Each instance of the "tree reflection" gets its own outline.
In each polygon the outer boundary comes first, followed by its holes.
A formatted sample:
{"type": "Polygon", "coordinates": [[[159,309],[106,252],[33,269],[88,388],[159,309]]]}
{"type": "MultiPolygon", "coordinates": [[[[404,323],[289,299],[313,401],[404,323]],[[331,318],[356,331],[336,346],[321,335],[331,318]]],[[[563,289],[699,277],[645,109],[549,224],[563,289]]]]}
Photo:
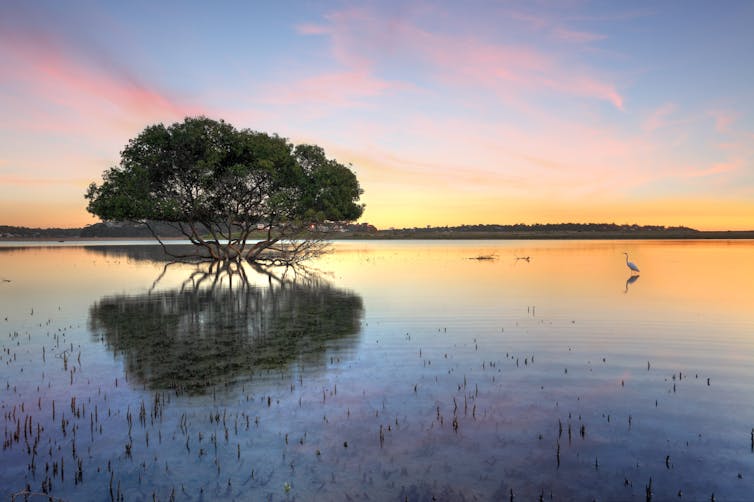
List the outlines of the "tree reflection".
{"type": "MultiPolygon", "coordinates": [[[[159,245],[149,244],[131,244],[129,245],[81,246],[88,251],[112,258],[125,258],[136,261],[172,262],[174,258],[166,253],[159,245]]],[[[167,243],[166,246],[170,249],[172,254],[187,254],[194,250],[194,246],[189,244],[176,244],[167,243]]]]}
{"type": "Polygon", "coordinates": [[[363,311],[362,299],[354,293],[336,288],[316,276],[299,273],[290,278],[266,275],[262,286],[252,284],[249,275],[261,273],[253,269],[232,269],[215,264],[206,268],[198,267],[180,288],[134,296],[122,295],[104,297],[90,307],[89,329],[104,340],[110,350],[123,357],[128,377],[154,389],[172,388],[192,393],[203,393],[212,386],[246,380],[259,370],[284,369],[295,363],[307,368],[323,366],[327,357],[326,350],[346,350],[357,342],[363,311]]]}

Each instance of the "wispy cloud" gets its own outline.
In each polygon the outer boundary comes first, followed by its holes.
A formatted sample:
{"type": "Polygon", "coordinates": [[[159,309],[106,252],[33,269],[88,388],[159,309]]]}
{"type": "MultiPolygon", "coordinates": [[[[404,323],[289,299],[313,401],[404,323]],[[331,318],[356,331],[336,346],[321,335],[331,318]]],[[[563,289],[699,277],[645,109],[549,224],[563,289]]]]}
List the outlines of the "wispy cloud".
{"type": "Polygon", "coordinates": [[[124,119],[134,124],[140,124],[157,119],[173,119],[198,112],[198,108],[156,88],[142,81],[135,75],[124,76],[124,70],[118,69],[112,74],[113,66],[101,66],[76,51],[76,47],[66,47],[65,41],[43,36],[33,38],[25,34],[6,31],[0,34],[0,58],[11,71],[0,73],[0,83],[22,96],[26,96],[22,101],[34,103],[34,107],[25,112],[37,114],[30,117],[35,122],[49,124],[66,131],[74,122],[79,130],[84,123],[89,131],[96,133],[104,128],[122,126],[124,119]]]}
{"type": "Polygon", "coordinates": [[[689,170],[684,173],[685,176],[694,178],[697,177],[707,177],[731,172],[737,170],[741,167],[741,163],[736,161],[732,161],[728,162],[717,162],[708,167],[700,168],[696,168],[689,170]]]}
{"type": "Polygon", "coordinates": [[[677,108],[676,104],[670,102],[662,105],[651,112],[644,121],[642,125],[642,129],[648,132],[651,132],[671,124],[670,118],[677,108]]]}
{"type": "Polygon", "coordinates": [[[734,123],[736,119],[737,113],[726,110],[713,110],[708,113],[713,118],[715,130],[719,133],[723,134],[731,132],[731,127],[734,123]]]}
{"type": "Polygon", "coordinates": [[[302,35],[324,35],[329,33],[331,31],[325,26],[320,24],[310,23],[303,23],[295,26],[296,32],[302,35]]]}
{"type": "Polygon", "coordinates": [[[546,28],[552,24],[552,20],[541,13],[537,14],[518,10],[507,11],[507,15],[513,20],[524,24],[531,29],[538,31],[546,28]]]}
{"type": "Polygon", "coordinates": [[[575,31],[562,27],[558,27],[553,30],[554,37],[562,41],[581,44],[593,42],[606,39],[607,35],[582,31],[575,31]]]}
{"type": "Polygon", "coordinates": [[[270,104],[279,104],[286,105],[304,103],[315,104],[332,107],[353,107],[363,104],[363,99],[378,96],[392,89],[406,87],[405,85],[377,78],[367,72],[361,71],[344,71],[317,75],[297,81],[284,88],[271,87],[263,101],[270,104]]]}
{"type": "Polygon", "coordinates": [[[571,124],[553,117],[538,123],[536,134],[530,134],[514,125],[464,118],[434,118],[413,116],[405,118],[394,126],[398,136],[407,138],[406,143],[398,148],[373,144],[374,138],[384,137],[387,132],[370,128],[365,136],[351,135],[340,140],[351,146],[345,157],[359,166],[370,166],[362,173],[370,180],[399,187],[406,183],[442,184],[455,190],[495,193],[502,197],[546,197],[569,200],[602,192],[607,188],[636,186],[653,179],[655,166],[646,160],[652,147],[640,138],[624,137],[608,128],[589,127],[583,124],[571,124]]]}
{"type": "MultiPolygon", "coordinates": [[[[362,9],[348,9],[328,14],[323,25],[300,25],[297,32],[307,35],[323,35],[330,38],[332,56],[345,67],[373,72],[386,71],[396,67],[426,69],[442,81],[469,88],[482,88],[508,94],[524,95],[532,91],[551,92],[561,95],[606,101],[622,111],[625,101],[615,84],[583,67],[562,64],[557,57],[533,46],[499,43],[472,36],[462,36],[421,27],[409,18],[384,16],[381,12],[362,9]]],[[[584,42],[599,39],[599,35],[561,29],[560,36],[584,42]]]]}

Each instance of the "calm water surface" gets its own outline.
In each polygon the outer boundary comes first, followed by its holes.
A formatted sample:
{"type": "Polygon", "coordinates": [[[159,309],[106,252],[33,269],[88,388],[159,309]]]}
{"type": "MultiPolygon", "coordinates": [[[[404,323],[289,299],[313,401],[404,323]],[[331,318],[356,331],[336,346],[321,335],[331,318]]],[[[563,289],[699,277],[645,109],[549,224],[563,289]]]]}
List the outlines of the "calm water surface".
{"type": "Polygon", "coordinates": [[[645,500],[649,486],[655,500],[750,500],[754,480],[754,242],[475,241],[411,242],[340,242],[307,273],[267,275],[254,270],[216,270],[205,265],[169,264],[155,245],[0,246],[0,372],[3,449],[0,455],[0,500],[27,490],[66,500],[406,500],[528,500],[645,500]],[[642,271],[633,279],[625,263],[624,250],[642,271]]]}

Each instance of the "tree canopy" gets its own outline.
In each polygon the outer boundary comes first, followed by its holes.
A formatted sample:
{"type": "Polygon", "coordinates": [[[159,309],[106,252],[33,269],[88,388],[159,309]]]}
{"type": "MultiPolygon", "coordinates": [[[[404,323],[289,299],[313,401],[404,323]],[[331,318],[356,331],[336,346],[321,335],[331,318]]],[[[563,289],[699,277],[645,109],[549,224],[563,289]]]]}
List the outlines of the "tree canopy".
{"type": "Polygon", "coordinates": [[[166,127],[162,124],[148,126],[124,147],[119,164],[105,171],[101,185],[92,183],[85,194],[89,212],[105,220],[128,220],[149,223],[155,221],[166,222],[176,227],[193,243],[206,249],[211,258],[259,261],[289,261],[302,258],[311,247],[301,243],[311,242],[308,228],[313,224],[328,221],[344,222],[357,219],[364,211],[359,199],[362,191],[355,175],[349,167],[327,157],[323,149],[314,145],[294,145],[280,136],[245,129],[238,130],[228,123],[203,117],[192,117],[166,127]],[[262,230],[265,236],[249,244],[251,237],[262,230]],[[289,244],[294,238],[298,244],[289,244]]]}

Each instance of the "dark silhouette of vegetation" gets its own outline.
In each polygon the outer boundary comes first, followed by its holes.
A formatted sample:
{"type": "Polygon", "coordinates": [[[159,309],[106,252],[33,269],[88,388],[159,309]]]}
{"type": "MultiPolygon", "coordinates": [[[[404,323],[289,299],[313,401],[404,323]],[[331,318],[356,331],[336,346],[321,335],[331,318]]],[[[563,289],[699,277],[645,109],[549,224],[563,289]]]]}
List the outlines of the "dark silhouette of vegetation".
{"type": "Polygon", "coordinates": [[[613,223],[587,223],[523,224],[484,224],[436,227],[418,227],[401,230],[417,233],[437,231],[466,232],[596,232],[617,232],[621,233],[644,232],[698,232],[695,230],[684,226],[669,227],[654,225],[630,225],[626,224],[620,225],[613,223]]]}
{"type": "MultiPolygon", "coordinates": [[[[325,237],[329,240],[358,238],[363,239],[750,239],[754,238],[754,230],[726,231],[702,231],[682,226],[671,227],[652,225],[641,225],[594,223],[528,224],[505,225],[489,224],[431,227],[421,227],[379,230],[367,223],[328,223],[316,224],[307,236],[315,239],[325,237]]],[[[0,238],[27,239],[104,238],[149,238],[154,237],[146,224],[135,222],[110,221],[73,229],[47,229],[0,226],[0,238]]],[[[180,231],[172,226],[150,221],[150,228],[161,238],[183,237],[180,231]]]]}
{"type": "Polygon", "coordinates": [[[647,225],[620,225],[612,223],[559,223],[555,224],[486,224],[432,227],[420,227],[384,230],[375,235],[374,238],[399,239],[556,239],[649,239],[656,238],[669,239],[750,237],[751,232],[702,232],[686,227],[671,227],[647,225]]]}
{"type": "Polygon", "coordinates": [[[246,260],[259,263],[290,264],[305,259],[317,251],[316,241],[311,239],[310,227],[319,223],[352,221],[361,216],[364,206],[358,203],[362,191],[354,173],[346,166],[326,157],[324,149],[313,145],[293,145],[284,138],[250,130],[238,130],[229,124],[199,116],[166,126],[160,124],[147,127],[123,149],[120,164],[107,170],[100,185],[92,183],[85,195],[89,202],[86,210],[105,220],[143,222],[159,241],[151,223],[160,222],[173,227],[214,260],[246,260]]]}
{"type": "Polygon", "coordinates": [[[50,239],[67,238],[75,238],[80,236],[82,228],[35,228],[12,226],[4,225],[0,225],[0,237],[7,238],[46,238],[50,239]]]}
{"type": "Polygon", "coordinates": [[[172,226],[159,222],[149,222],[149,226],[144,223],[137,223],[126,221],[109,221],[88,225],[80,230],[80,238],[153,238],[152,232],[162,238],[179,238],[184,236],[179,230],[172,226]]]}

